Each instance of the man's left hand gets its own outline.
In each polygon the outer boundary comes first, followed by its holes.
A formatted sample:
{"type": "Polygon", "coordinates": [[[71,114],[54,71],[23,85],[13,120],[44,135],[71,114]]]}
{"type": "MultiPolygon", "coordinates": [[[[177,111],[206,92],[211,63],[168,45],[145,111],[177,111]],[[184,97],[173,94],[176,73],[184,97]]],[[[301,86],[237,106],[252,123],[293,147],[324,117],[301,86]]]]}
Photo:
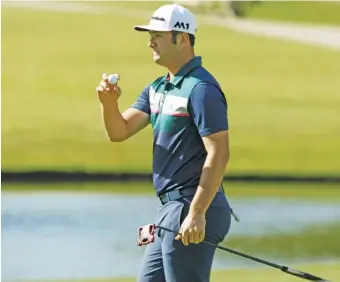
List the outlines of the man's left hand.
{"type": "Polygon", "coordinates": [[[182,235],[177,235],[175,239],[176,240],[182,240],[183,244],[187,245],[191,243],[197,244],[200,243],[204,240],[205,236],[205,230],[206,224],[205,213],[202,212],[198,213],[189,212],[185,219],[184,220],[180,228],[179,233],[182,235]]]}

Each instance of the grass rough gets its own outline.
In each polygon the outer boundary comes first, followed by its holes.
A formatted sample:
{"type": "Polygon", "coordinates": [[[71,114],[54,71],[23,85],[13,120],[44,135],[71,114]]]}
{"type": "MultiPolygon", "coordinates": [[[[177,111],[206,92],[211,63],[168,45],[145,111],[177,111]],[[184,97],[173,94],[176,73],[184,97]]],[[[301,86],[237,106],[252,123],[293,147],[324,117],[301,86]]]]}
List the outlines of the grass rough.
{"type": "MultiPolygon", "coordinates": [[[[154,65],[147,46],[148,34],[134,32],[132,26],[139,23],[145,17],[123,16],[116,13],[99,14],[46,11],[18,8],[2,7],[2,169],[13,170],[29,170],[34,169],[55,170],[110,171],[152,171],[152,131],[150,127],[123,143],[109,143],[105,135],[100,114],[101,110],[95,91],[103,72],[118,72],[121,76],[120,84],[124,92],[119,104],[122,110],[130,106],[144,87],[155,78],[164,74],[165,70],[154,65]]],[[[228,100],[229,108],[231,159],[227,173],[338,174],[340,163],[338,146],[340,138],[340,97],[339,93],[340,53],[317,47],[241,34],[222,28],[223,27],[201,26],[198,35],[196,53],[203,56],[203,63],[219,80],[228,100]]]]}

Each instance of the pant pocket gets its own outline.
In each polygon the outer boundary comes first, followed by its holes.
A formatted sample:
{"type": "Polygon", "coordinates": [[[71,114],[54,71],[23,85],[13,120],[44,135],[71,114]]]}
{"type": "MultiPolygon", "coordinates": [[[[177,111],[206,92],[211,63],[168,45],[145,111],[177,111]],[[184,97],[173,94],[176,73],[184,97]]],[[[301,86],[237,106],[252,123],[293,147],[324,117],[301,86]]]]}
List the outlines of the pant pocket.
{"type": "Polygon", "coordinates": [[[179,248],[182,243],[178,240],[175,240],[175,238],[180,229],[183,219],[185,215],[185,204],[180,202],[174,201],[166,207],[166,213],[163,220],[162,226],[175,232],[170,232],[162,229],[161,235],[162,243],[162,247],[163,253],[172,253],[175,249],[179,248]]]}
{"type": "MultiPolygon", "coordinates": [[[[179,232],[180,227],[182,222],[182,218],[184,211],[184,204],[180,202],[176,201],[173,201],[168,203],[161,208],[158,212],[158,216],[157,225],[167,228],[175,232],[179,232]]],[[[163,238],[166,233],[170,233],[168,232],[170,231],[160,230],[161,238],[163,238]]]]}

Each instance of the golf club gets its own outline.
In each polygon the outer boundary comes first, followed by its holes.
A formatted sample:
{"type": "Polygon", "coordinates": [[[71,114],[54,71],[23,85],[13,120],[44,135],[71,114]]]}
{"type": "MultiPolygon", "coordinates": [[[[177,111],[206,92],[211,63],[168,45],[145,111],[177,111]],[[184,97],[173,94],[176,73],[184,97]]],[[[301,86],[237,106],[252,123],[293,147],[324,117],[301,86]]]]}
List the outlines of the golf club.
{"type": "MultiPolygon", "coordinates": [[[[206,241],[202,241],[202,243],[206,244],[211,246],[222,250],[254,261],[270,266],[274,268],[279,269],[284,272],[300,278],[312,281],[325,282],[329,282],[331,281],[316,276],[308,273],[285,266],[276,264],[271,262],[245,254],[229,248],[220,246],[206,241]]],[[[148,244],[154,242],[154,234],[156,229],[165,230],[163,231],[171,232],[177,235],[182,235],[176,231],[161,226],[157,226],[154,224],[150,224],[140,228],[138,233],[139,237],[138,244],[139,246],[148,244]]]]}

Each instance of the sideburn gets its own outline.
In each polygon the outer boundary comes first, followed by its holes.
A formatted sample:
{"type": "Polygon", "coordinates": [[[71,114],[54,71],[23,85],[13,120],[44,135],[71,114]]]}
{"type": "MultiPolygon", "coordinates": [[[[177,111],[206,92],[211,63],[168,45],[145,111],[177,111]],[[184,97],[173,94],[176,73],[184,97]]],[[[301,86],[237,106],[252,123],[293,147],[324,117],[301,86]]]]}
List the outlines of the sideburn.
{"type": "Polygon", "coordinates": [[[176,31],[172,31],[172,44],[176,45],[177,43],[177,35],[180,33],[176,31]]]}

